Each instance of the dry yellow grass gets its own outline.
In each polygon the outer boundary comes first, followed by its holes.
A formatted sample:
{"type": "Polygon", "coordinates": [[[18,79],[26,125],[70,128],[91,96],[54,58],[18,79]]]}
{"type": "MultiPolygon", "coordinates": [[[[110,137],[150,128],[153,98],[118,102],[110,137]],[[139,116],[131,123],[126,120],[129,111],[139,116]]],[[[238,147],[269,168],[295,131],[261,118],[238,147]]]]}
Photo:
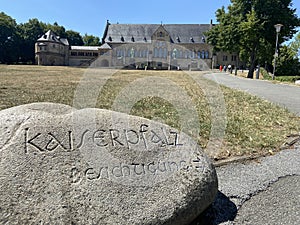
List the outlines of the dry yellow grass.
{"type": "MultiPolygon", "coordinates": [[[[116,71],[110,76],[100,70],[95,69],[95,73],[100,75],[84,81],[81,79],[89,75],[86,69],[81,68],[59,67],[19,66],[12,66],[0,65],[0,109],[3,109],[23,104],[35,102],[52,102],[73,105],[74,93],[81,82],[86,82],[87,87],[101,80],[105,83],[97,99],[95,107],[108,109],[112,109],[117,100],[125,89],[130,87],[130,94],[136,95],[140,93],[130,86],[136,82],[158,77],[170,81],[165,84],[157,84],[154,90],[170,90],[175,85],[185,92],[191,101],[189,104],[195,106],[199,123],[199,133],[190,133],[192,137],[196,139],[202,147],[206,147],[211,137],[212,120],[210,104],[207,100],[207,96],[195,81],[204,72],[193,72],[188,74],[181,71],[140,71],[134,70],[130,71],[122,70],[116,71]]],[[[235,156],[265,155],[272,151],[278,151],[280,146],[284,143],[287,135],[299,132],[300,124],[299,118],[286,110],[251,95],[224,87],[220,87],[220,91],[224,94],[227,123],[225,135],[222,139],[222,146],[215,159],[229,158],[235,156]]],[[[130,109],[131,114],[161,121],[179,129],[182,129],[180,114],[172,102],[181,97],[179,92],[166,99],[157,95],[140,98],[130,109]]],[[[210,87],[211,83],[202,79],[202,86],[210,87]]],[[[148,86],[152,86],[144,82],[145,93],[148,86]]],[[[189,133],[188,129],[184,131],[189,133]]]]}

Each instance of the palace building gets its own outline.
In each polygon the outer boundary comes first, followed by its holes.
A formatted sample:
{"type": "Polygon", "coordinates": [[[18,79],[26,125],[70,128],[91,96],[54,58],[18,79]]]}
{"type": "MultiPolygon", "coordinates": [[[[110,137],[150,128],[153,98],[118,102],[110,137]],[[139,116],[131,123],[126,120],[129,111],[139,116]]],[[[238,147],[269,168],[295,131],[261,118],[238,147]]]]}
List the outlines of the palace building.
{"type": "Polygon", "coordinates": [[[50,30],[37,40],[35,48],[36,58],[37,65],[55,65],[78,66],[89,66],[92,64],[99,67],[124,68],[173,69],[207,70],[220,65],[231,65],[239,67],[241,64],[238,60],[237,54],[221,53],[214,53],[212,46],[206,43],[206,39],[205,32],[209,30],[213,25],[212,23],[208,24],[112,24],[107,21],[102,40],[102,46],[70,46],[67,39],[58,37],[50,30]]]}

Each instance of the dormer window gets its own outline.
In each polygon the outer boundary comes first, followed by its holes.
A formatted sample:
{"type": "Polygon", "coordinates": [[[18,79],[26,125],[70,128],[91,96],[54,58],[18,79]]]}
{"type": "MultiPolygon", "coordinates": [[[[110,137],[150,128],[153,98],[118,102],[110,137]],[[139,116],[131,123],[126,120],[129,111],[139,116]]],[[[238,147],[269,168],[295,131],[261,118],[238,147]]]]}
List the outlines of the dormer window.
{"type": "Polygon", "coordinates": [[[206,41],[204,36],[202,36],[202,43],[205,43],[206,41]]]}
{"type": "Polygon", "coordinates": [[[190,37],[191,42],[195,43],[194,42],[194,41],[193,37],[190,37]]]}
{"type": "Polygon", "coordinates": [[[125,41],[123,36],[121,36],[121,41],[124,42],[125,41]]]}
{"type": "Polygon", "coordinates": [[[177,42],[180,42],[180,39],[178,35],[176,38],[177,42]]]}
{"type": "Polygon", "coordinates": [[[108,38],[109,41],[112,41],[112,37],[110,35],[108,38]]]}
{"type": "Polygon", "coordinates": [[[147,38],[145,37],[144,36],[144,41],[147,42],[147,38]]]}
{"type": "Polygon", "coordinates": [[[133,36],[132,35],[131,41],[134,42],[135,42],[135,40],[133,36]]]}

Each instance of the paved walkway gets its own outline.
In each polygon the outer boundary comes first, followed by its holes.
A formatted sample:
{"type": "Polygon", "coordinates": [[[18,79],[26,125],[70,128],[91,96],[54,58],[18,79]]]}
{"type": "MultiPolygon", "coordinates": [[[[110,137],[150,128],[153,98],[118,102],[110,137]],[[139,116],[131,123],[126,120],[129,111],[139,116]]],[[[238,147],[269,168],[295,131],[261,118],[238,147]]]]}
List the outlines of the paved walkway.
{"type": "MultiPolygon", "coordinates": [[[[296,225],[300,224],[300,147],[298,143],[295,149],[285,150],[273,156],[266,157],[250,162],[230,164],[216,168],[219,181],[219,192],[214,204],[193,224],[219,224],[226,225],[230,224],[273,225],[281,224],[288,225],[296,225]]],[[[284,85],[274,84],[264,81],[246,79],[235,77],[231,75],[219,73],[206,75],[205,77],[232,88],[243,90],[284,106],[293,112],[300,116],[300,87],[295,87],[284,85]]]]}
{"type": "Polygon", "coordinates": [[[300,87],[296,86],[281,84],[275,84],[268,81],[257,80],[253,79],[249,79],[238,77],[224,73],[216,73],[204,75],[205,78],[213,80],[220,84],[222,84],[228,87],[236,89],[245,91],[251,94],[255,95],[272,102],[280,105],[286,108],[300,116],[300,87]]]}

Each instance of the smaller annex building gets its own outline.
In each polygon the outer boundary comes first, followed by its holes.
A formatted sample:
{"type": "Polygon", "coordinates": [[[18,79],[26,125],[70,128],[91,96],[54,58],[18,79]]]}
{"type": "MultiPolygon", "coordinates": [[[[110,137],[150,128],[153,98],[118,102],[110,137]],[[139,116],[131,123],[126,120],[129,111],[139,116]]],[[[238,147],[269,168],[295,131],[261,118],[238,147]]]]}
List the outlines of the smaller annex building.
{"type": "Polygon", "coordinates": [[[89,66],[92,61],[99,56],[100,50],[100,46],[70,46],[68,40],[64,38],[61,38],[50,30],[47,32],[38,39],[35,45],[35,56],[37,65],[54,66],[89,66]]]}
{"type": "Polygon", "coordinates": [[[126,68],[134,68],[141,69],[145,68],[154,69],[176,69],[205,70],[218,67],[220,65],[231,65],[239,67],[243,64],[239,62],[237,54],[224,53],[220,52],[215,54],[211,45],[206,42],[205,32],[209,30],[213,25],[212,23],[208,24],[112,24],[107,21],[106,27],[102,39],[102,46],[70,46],[67,39],[58,37],[55,33],[50,30],[38,39],[35,46],[36,62],[39,65],[47,65],[84,66],[88,66],[92,64],[99,67],[126,68]]]}

